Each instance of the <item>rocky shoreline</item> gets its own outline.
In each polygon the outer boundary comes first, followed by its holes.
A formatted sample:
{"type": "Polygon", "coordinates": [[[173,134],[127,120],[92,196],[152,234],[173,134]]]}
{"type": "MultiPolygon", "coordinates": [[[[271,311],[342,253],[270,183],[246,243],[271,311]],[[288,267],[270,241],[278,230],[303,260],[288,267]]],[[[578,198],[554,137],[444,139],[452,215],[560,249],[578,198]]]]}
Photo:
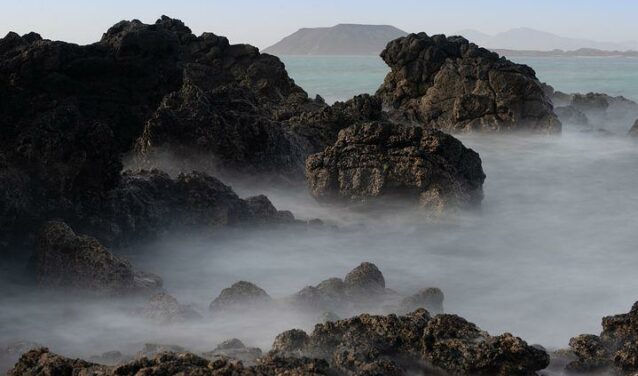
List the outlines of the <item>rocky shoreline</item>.
{"type": "MultiPolygon", "coordinates": [[[[128,295],[148,298],[133,314],[160,325],[206,319],[207,315],[232,315],[239,311],[259,314],[264,310],[300,310],[322,318],[310,334],[295,328],[278,335],[267,353],[234,339],[198,356],[178,346],[150,345],[139,354],[105,353],[87,361],[67,358],[25,341],[8,347],[0,354],[2,365],[22,354],[9,375],[405,375],[416,374],[489,375],[534,375],[551,365],[549,352],[508,333],[492,336],[459,316],[443,312],[443,291],[431,286],[405,297],[386,287],[382,273],[372,263],[363,263],[342,278],[330,278],[279,300],[249,281],[237,281],[209,303],[209,312],[200,312],[163,291],[162,277],[141,271],[114,251],[186,229],[198,233],[234,227],[322,227],[321,219],[297,218],[289,211],[277,209],[264,194],[241,199],[222,179],[237,176],[283,185],[307,185],[309,194],[329,207],[370,207],[394,200],[433,214],[480,207],[486,177],[480,156],[448,132],[558,134],[566,123],[587,127],[591,119],[612,119],[621,114],[638,118],[637,103],[603,94],[564,94],[540,82],[531,68],[511,62],[462,38],[413,34],[391,41],[381,55],[391,70],[377,92],[328,105],[319,97],[312,99],[290,78],[280,60],[249,45],[231,45],[227,39],[208,32],[196,37],[181,21],[164,16],[154,24],[123,20],[109,29],[99,42],[84,46],[46,40],[34,33],[20,36],[12,32],[0,40],[0,98],[0,161],[0,252],[4,261],[16,259],[35,282],[33,288],[109,299],[128,295]],[[125,158],[133,168],[124,171],[125,158]]],[[[603,319],[603,334],[573,337],[570,350],[552,357],[567,361],[566,371],[589,372],[609,371],[628,376],[638,371],[635,306],[630,313],[603,319]]]]}

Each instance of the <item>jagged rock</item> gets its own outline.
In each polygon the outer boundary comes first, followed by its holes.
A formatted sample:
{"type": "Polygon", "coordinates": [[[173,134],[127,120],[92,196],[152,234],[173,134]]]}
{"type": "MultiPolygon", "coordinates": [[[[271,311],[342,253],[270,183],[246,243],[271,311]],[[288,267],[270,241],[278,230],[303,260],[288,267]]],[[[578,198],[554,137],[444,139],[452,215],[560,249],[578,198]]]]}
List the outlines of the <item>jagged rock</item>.
{"type": "Polygon", "coordinates": [[[16,341],[7,344],[2,348],[0,348],[0,374],[4,375],[8,370],[12,368],[21,355],[29,350],[42,347],[42,345],[34,342],[28,341],[16,341]]]}
{"type": "Polygon", "coordinates": [[[194,320],[202,318],[202,317],[192,306],[179,303],[176,298],[165,292],[161,292],[151,297],[138,312],[143,317],[156,322],[165,324],[170,323],[194,320]]]}
{"type": "Polygon", "coordinates": [[[99,295],[120,295],[141,292],[148,292],[161,287],[161,278],[150,284],[146,275],[136,278],[137,273],[127,260],[113,255],[94,238],[87,236],[77,236],[70,227],[62,222],[53,221],[46,224],[41,231],[38,238],[36,251],[33,256],[33,262],[37,283],[43,287],[60,288],[87,292],[99,295]]]}
{"type": "Polygon", "coordinates": [[[634,123],[632,127],[629,132],[629,135],[633,137],[637,137],[638,135],[638,118],[634,123]]]}
{"type": "Polygon", "coordinates": [[[582,126],[589,126],[589,121],[586,115],[575,107],[571,105],[567,105],[569,106],[555,107],[554,110],[556,114],[562,123],[567,124],[582,126]]]}
{"type": "Polygon", "coordinates": [[[638,323],[638,302],[636,302],[628,313],[605,317],[602,320],[603,330],[599,336],[588,334],[578,336],[571,339],[569,344],[578,359],[568,364],[566,369],[571,372],[598,372],[607,371],[621,375],[634,375],[638,370],[638,323]]]}
{"type": "Polygon", "coordinates": [[[422,32],[397,39],[388,44],[381,56],[391,69],[377,93],[391,110],[393,117],[423,123],[428,126],[451,131],[528,131],[546,133],[556,133],[561,131],[561,123],[553,112],[552,104],[543,87],[536,77],[534,70],[527,66],[513,63],[458,36],[435,35],[431,37],[422,32]]]}
{"type": "Polygon", "coordinates": [[[221,343],[212,351],[201,354],[208,359],[216,359],[225,357],[240,360],[246,365],[253,365],[257,364],[257,359],[263,355],[261,349],[253,347],[247,347],[238,339],[234,338],[221,343]]]}
{"type": "Polygon", "coordinates": [[[270,355],[315,357],[327,360],[332,367],[347,375],[366,374],[370,372],[378,374],[405,375],[410,371],[418,374],[432,371],[424,361],[446,371],[462,375],[535,375],[535,371],[545,368],[549,362],[549,357],[544,351],[528,345],[522,340],[509,334],[493,337],[459,317],[451,315],[440,315],[432,319],[426,310],[421,309],[404,316],[375,316],[364,314],[353,318],[316,325],[314,331],[309,336],[298,330],[289,331],[278,335],[270,355]]]}
{"type": "Polygon", "coordinates": [[[211,312],[219,312],[244,308],[248,305],[262,305],[270,303],[272,299],[264,290],[252,283],[244,281],[238,281],[230,287],[222,290],[219,296],[212,301],[209,307],[211,312]]]}
{"type": "Polygon", "coordinates": [[[439,211],[452,207],[475,205],[482,200],[482,185],[485,178],[478,153],[464,147],[462,143],[453,137],[437,130],[427,129],[415,126],[399,125],[386,122],[373,122],[355,125],[341,131],[335,144],[322,152],[309,157],[306,162],[306,175],[311,193],[316,199],[326,202],[362,202],[373,201],[382,197],[406,200],[439,211]]]}
{"type": "Polygon", "coordinates": [[[230,45],[226,38],[209,33],[196,37],[181,21],[164,16],[149,26],[137,20],[120,22],[109,29],[97,43],[83,46],[43,39],[35,33],[20,36],[12,32],[0,41],[0,103],[0,223],[5,231],[0,234],[0,248],[24,249],[33,245],[34,235],[46,220],[59,218],[110,246],[111,237],[134,238],[138,230],[156,232],[162,230],[156,206],[146,207],[147,191],[138,204],[130,190],[142,189],[140,179],[152,180],[151,186],[169,178],[121,176],[123,154],[137,151],[142,159],[156,152],[190,153],[215,162],[218,171],[225,169],[246,173],[263,172],[302,176],[308,142],[286,120],[303,113],[322,110],[327,105],[307,99],[307,94],[290,79],[278,58],[265,54],[248,45],[230,45]],[[132,215],[131,223],[120,217],[114,224],[112,216],[132,215]],[[126,207],[133,204],[140,213],[126,207]]]}
{"type": "Polygon", "coordinates": [[[157,170],[152,171],[128,172],[123,175],[121,184],[109,193],[109,198],[90,211],[93,215],[86,221],[77,225],[85,227],[83,231],[93,233],[110,244],[126,244],[134,236],[137,241],[155,238],[169,230],[180,229],[213,228],[226,225],[277,223],[292,223],[295,219],[289,211],[277,211],[264,195],[241,200],[231,188],[215,178],[200,172],[183,173],[173,179],[167,174],[157,170]]]}
{"type": "Polygon", "coordinates": [[[438,288],[428,288],[421,290],[415,294],[407,297],[402,300],[400,304],[400,310],[403,312],[411,312],[419,308],[424,308],[433,315],[439,314],[444,312],[443,306],[444,296],[443,292],[438,288]]]}
{"type": "Polygon", "coordinates": [[[301,358],[303,359],[274,357],[268,356],[260,359],[259,364],[252,366],[244,366],[241,361],[229,359],[222,359],[208,360],[190,353],[180,353],[168,352],[160,353],[151,357],[145,357],[113,367],[96,364],[77,359],[69,359],[50,352],[45,347],[24,353],[18,362],[8,375],[13,376],[86,375],[99,376],[137,376],[141,375],[154,376],[178,375],[221,376],[229,375],[246,376],[272,376],[279,375],[302,376],[335,375],[335,373],[324,360],[301,358]]]}

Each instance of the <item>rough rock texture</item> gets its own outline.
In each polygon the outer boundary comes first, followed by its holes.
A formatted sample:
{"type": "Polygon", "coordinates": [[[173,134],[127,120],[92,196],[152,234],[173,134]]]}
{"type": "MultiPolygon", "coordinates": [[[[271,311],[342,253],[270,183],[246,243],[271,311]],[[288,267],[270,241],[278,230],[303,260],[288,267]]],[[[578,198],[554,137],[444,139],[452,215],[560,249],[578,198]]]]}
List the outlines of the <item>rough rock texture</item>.
{"type": "Polygon", "coordinates": [[[183,173],[174,179],[158,170],[123,173],[121,184],[110,192],[107,200],[99,202],[89,210],[90,216],[77,224],[78,228],[97,237],[109,244],[126,244],[133,236],[137,241],[149,238],[154,238],[170,230],[181,229],[213,228],[225,225],[276,223],[291,223],[295,220],[290,212],[276,210],[265,196],[256,196],[242,201],[231,188],[215,178],[199,172],[183,173]]]}
{"type": "Polygon", "coordinates": [[[513,63],[458,36],[435,35],[431,37],[422,32],[397,39],[389,43],[381,56],[391,69],[377,93],[397,118],[420,122],[432,127],[453,131],[528,131],[546,133],[556,133],[561,131],[561,123],[553,112],[552,104],[532,69],[527,66],[513,63]]]}
{"type": "Polygon", "coordinates": [[[634,375],[638,370],[638,302],[636,302],[628,313],[605,317],[602,320],[603,330],[599,336],[588,334],[579,335],[571,339],[569,344],[578,359],[568,364],[566,370],[573,372],[597,372],[606,371],[621,375],[634,375]]]}
{"type": "Polygon", "coordinates": [[[479,155],[471,149],[467,149],[457,139],[440,131],[414,126],[393,124],[388,122],[373,122],[355,125],[340,132],[336,143],[321,153],[310,156],[306,162],[306,174],[311,194],[322,202],[350,202],[359,203],[373,200],[383,196],[408,200],[438,211],[448,207],[467,206],[479,203],[482,199],[482,185],[485,178],[479,155]]]}
{"type": "Polygon", "coordinates": [[[5,375],[7,371],[11,369],[18,360],[22,354],[32,349],[42,347],[42,345],[37,343],[26,341],[14,341],[7,344],[0,348],[0,374],[5,375]]]}
{"type": "Polygon", "coordinates": [[[245,366],[240,361],[229,359],[222,359],[208,360],[190,353],[163,352],[152,357],[145,357],[120,365],[112,367],[87,362],[82,360],[66,358],[50,352],[45,347],[26,352],[8,375],[13,376],[40,376],[63,375],[104,376],[157,376],[180,375],[217,376],[235,375],[242,376],[269,376],[282,375],[299,376],[336,375],[324,360],[271,357],[265,357],[261,359],[259,364],[251,367],[245,366]]]}
{"type": "Polygon", "coordinates": [[[54,288],[58,287],[71,290],[84,291],[99,295],[119,295],[143,292],[149,292],[162,286],[161,278],[136,272],[127,260],[113,255],[94,238],[87,236],[77,236],[66,223],[53,221],[46,224],[41,231],[38,238],[36,251],[33,256],[33,262],[37,283],[44,287],[54,288]]]}
{"type": "Polygon", "coordinates": [[[401,301],[400,306],[402,312],[410,312],[423,307],[433,314],[439,314],[444,312],[443,306],[444,296],[443,292],[438,288],[425,288],[413,295],[406,297],[401,301]]]}
{"type": "MultiPolygon", "coordinates": [[[[109,29],[97,43],[83,46],[44,39],[34,33],[21,36],[12,32],[0,40],[0,161],[0,225],[5,231],[0,232],[0,248],[27,248],[33,244],[33,235],[46,220],[59,217],[80,230],[79,224],[104,223],[104,228],[94,230],[87,225],[86,233],[104,241],[99,232],[110,226],[108,218],[102,218],[104,206],[122,207],[126,203],[109,201],[139,183],[131,176],[121,177],[122,164],[121,156],[136,149],[144,160],[156,151],[183,155],[191,152],[210,161],[221,169],[250,174],[257,172],[302,176],[307,144],[312,144],[297,133],[286,121],[307,111],[319,111],[326,107],[325,103],[308,99],[306,93],[289,78],[282,63],[276,57],[259,53],[256,48],[246,45],[230,45],[227,39],[210,33],[195,36],[181,21],[163,16],[154,24],[144,24],[138,20],[120,22],[109,29]]],[[[146,200],[139,204],[131,202],[142,214],[123,208],[103,215],[134,214],[133,223],[158,221],[154,214],[155,206],[139,208],[146,200]]],[[[116,222],[116,231],[127,231],[127,226],[116,222]]]]}
{"type": "Polygon", "coordinates": [[[421,309],[404,316],[375,316],[364,314],[350,319],[316,325],[310,336],[298,330],[281,333],[275,340],[271,355],[286,356],[308,356],[327,360],[332,367],[347,375],[375,374],[392,375],[420,374],[433,371],[431,366],[459,375],[535,375],[535,371],[545,368],[549,362],[549,357],[544,351],[528,345],[522,340],[509,334],[493,337],[481,331],[474,325],[455,315],[441,315],[431,318],[427,311],[421,309]]]}
{"type": "Polygon", "coordinates": [[[142,308],[137,313],[143,317],[158,323],[165,324],[199,319],[203,317],[192,306],[179,303],[176,298],[165,292],[161,292],[154,295],[147,300],[142,308]]]}
{"type": "Polygon", "coordinates": [[[385,280],[382,274],[375,264],[364,262],[347,274],[344,279],[345,289],[345,293],[352,295],[376,295],[385,291],[385,280]]]}
{"type": "Polygon", "coordinates": [[[240,281],[234,284],[230,287],[222,290],[219,296],[212,301],[209,307],[211,312],[216,312],[240,309],[244,308],[248,305],[261,305],[270,303],[272,299],[265,291],[254,284],[250,282],[240,281]]]}

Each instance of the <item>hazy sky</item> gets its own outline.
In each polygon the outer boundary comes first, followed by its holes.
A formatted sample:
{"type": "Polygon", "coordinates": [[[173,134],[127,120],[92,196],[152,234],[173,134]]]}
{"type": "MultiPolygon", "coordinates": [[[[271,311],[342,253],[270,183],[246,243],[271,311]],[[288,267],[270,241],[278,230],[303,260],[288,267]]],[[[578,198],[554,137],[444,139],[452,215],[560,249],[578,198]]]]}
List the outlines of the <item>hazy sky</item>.
{"type": "Polygon", "coordinates": [[[245,42],[264,48],[301,27],[331,26],[338,23],[392,24],[409,32],[449,33],[468,28],[476,29],[487,33],[494,33],[516,27],[531,27],[565,36],[607,41],[625,41],[638,39],[638,0],[456,0],[438,1],[416,0],[242,0],[109,0],[0,0],[0,33],[38,31],[44,38],[83,43],[96,42],[106,29],[119,20],[136,18],[148,23],[153,22],[163,14],[182,19],[197,35],[205,30],[229,37],[234,43],[245,42]]]}

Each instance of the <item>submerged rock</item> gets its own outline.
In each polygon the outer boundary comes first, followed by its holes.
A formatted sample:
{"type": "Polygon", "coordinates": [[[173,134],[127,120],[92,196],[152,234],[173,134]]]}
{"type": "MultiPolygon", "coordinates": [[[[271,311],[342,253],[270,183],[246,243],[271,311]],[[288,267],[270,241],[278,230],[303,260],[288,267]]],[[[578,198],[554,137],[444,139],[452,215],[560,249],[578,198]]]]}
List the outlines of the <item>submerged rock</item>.
{"type": "Polygon", "coordinates": [[[391,69],[377,93],[394,117],[423,123],[428,126],[451,131],[528,131],[544,133],[556,133],[561,131],[561,123],[553,112],[552,104],[543,87],[536,77],[534,70],[526,65],[516,64],[488,50],[481,48],[461,37],[440,35],[428,36],[424,32],[396,39],[388,44],[381,56],[391,69]]]}
{"type": "Polygon", "coordinates": [[[586,127],[590,125],[587,116],[577,108],[571,105],[567,106],[555,107],[554,111],[561,121],[562,123],[586,127]]]}
{"type": "Polygon", "coordinates": [[[179,303],[176,298],[165,292],[161,292],[151,297],[137,313],[143,317],[155,322],[164,324],[194,320],[202,318],[202,317],[192,306],[179,303]]]}
{"type": "Polygon", "coordinates": [[[407,297],[402,300],[400,304],[400,310],[403,312],[411,312],[420,308],[425,308],[432,314],[436,315],[444,312],[443,306],[444,296],[443,292],[438,288],[432,287],[434,288],[428,288],[421,290],[415,294],[407,297]]]}
{"type": "Polygon", "coordinates": [[[368,374],[403,375],[411,373],[434,372],[428,364],[453,374],[466,375],[534,375],[549,364],[549,356],[544,351],[528,345],[522,340],[509,334],[493,337],[461,318],[453,315],[440,315],[432,319],[426,310],[419,310],[404,316],[374,316],[365,314],[349,319],[318,324],[309,336],[299,329],[281,333],[274,342],[271,355],[288,356],[308,356],[327,360],[332,367],[347,375],[368,374]]]}
{"type": "Polygon", "coordinates": [[[246,365],[253,365],[257,364],[257,359],[263,355],[261,349],[254,347],[246,347],[243,342],[238,339],[235,338],[228,340],[221,343],[212,351],[201,354],[206,358],[211,359],[230,358],[238,360],[242,362],[246,365]]]}
{"type": "Polygon", "coordinates": [[[210,312],[218,312],[241,309],[247,306],[258,305],[262,305],[270,303],[272,299],[265,291],[254,284],[246,281],[238,281],[230,287],[222,290],[219,296],[212,301],[209,307],[210,312]]]}
{"type": "Polygon", "coordinates": [[[321,153],[310,156],[306,162],[306,175],[311,194],[320,201],[359,203],[377,200],[382,197],[403,200],[439,211],[452,207],[476,205],[483,199],[482,187],[485,177],[479,155],[451,136],[439,131],[415,126],[399,125],[386,122],[373,122],[350,127],[340,132],[336,143],[321,153]]]}
{"type": "Polygon", "coordinates": [[[62,222],[53,221],[46,224],[41,231],[38,238],[36,251],[33,256],[33,263],[37,282],[40,286],[52,288],[60,288],[79,291],[83,291],[99,295],[122,295],[143,292],[149,292],[160,287],[162,283],[160,278],[151,279],[148,275],[141,275],[135,271],[128,261],[112,254],[95,239],[88,236],[77,236],[70,227],[62,222]]]}

